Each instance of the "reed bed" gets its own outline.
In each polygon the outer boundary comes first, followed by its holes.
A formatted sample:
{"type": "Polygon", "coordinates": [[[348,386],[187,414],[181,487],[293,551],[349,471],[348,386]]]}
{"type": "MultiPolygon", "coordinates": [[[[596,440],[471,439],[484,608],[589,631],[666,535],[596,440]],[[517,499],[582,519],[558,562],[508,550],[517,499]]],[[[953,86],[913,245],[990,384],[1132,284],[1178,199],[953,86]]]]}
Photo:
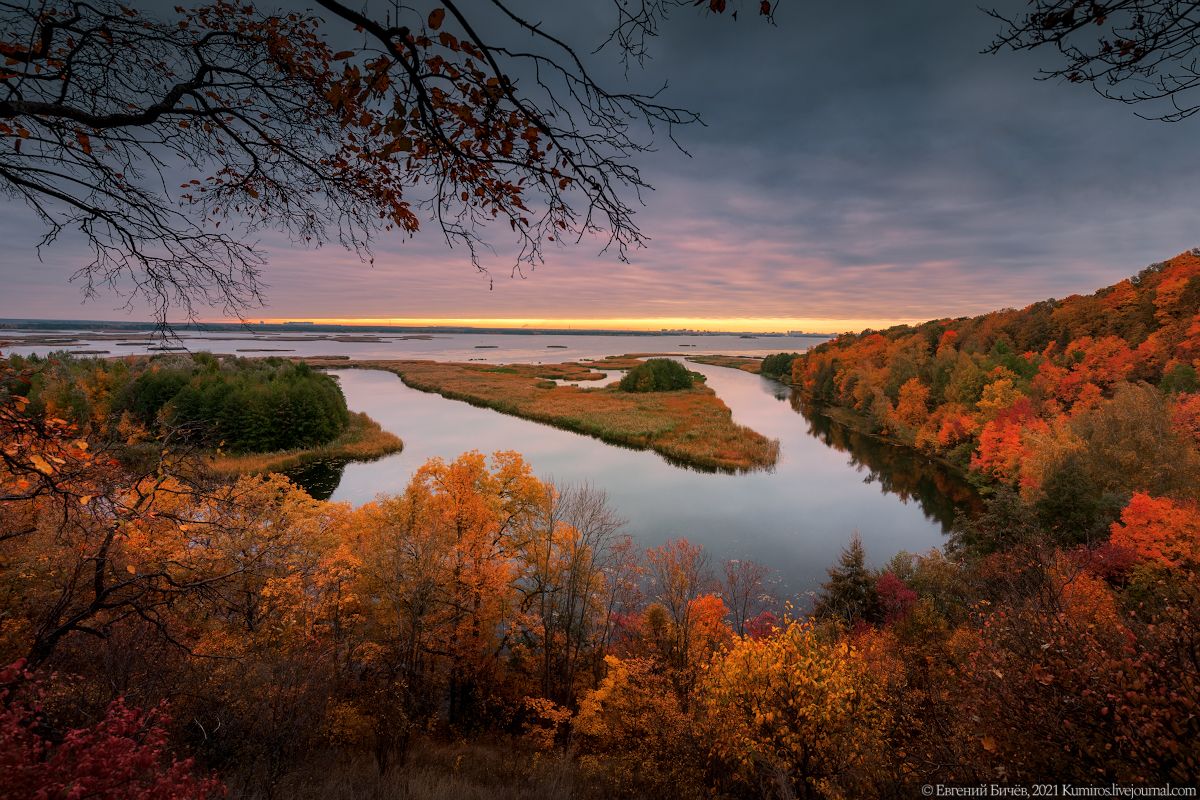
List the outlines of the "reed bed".
{"type": "Polygon", "coordinates": [[[696,355],[687,357],[686,361],[707,365],[739,369],[754,374],[760,374],[762,363],[762,357],[744,356],[714,355],[696,355]]]}

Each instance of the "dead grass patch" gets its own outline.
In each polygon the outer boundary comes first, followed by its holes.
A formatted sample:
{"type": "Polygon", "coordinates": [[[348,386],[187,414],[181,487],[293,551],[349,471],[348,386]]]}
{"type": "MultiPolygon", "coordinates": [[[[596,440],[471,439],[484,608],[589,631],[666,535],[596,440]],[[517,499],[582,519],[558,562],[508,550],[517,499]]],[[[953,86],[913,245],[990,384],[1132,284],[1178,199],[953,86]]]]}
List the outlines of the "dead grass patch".
{"type": "MultiPolygon", "coordinates": [[[[336,757],[333,753],[314,759],[307,767],[286,777],[275,790],[274,797],[295,800],[494,800],[598,800],[604,795],[584,779],[570,757],[560,752],[537,752],[502,742],[439,743],[427,741],[416,743],[405,762],[380,775],[372,759],[359,756],[336,757]]],[[[268,795],[254,786],[253,776],[241,776],[231,782],[230,800],[258,800],[268,795]]]]}

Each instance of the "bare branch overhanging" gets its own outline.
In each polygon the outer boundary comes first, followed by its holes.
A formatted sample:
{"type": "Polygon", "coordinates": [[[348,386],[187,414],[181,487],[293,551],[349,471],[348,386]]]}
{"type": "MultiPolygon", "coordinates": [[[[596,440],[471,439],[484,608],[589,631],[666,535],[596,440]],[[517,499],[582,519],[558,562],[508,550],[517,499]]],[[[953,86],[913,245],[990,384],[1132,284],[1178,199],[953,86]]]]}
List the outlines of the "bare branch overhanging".
{"type": "MultiPolygon", "coordinates": [[[[412,236],[426,218],[436,221],[448,243],[464,245],[475,267],[487,271],[479,255],[488,225],[504,222],[515,239],[514,272],[538,265],[548,242],[598,238],[620,258],[646,241],[633,216],[648,185],[636,162],[661,131],[673,143],[675,127],[699,122],[699,115],[623,85],[612,89],[593,75],[577,49],[501,0],[489,0],[468,11],[462,1],[388,7],[383,15],[332,0],[318,0],[324,16],[270,12],[224,0],[162,19],[107,0],[46,2],[0,2],[0,192],[25,202],[45,224],[44,247],[68,230],[83,235],[92,257],[75,275],[89,297],[106,288],[149,303],[160,323],[179,311],[190,319],[213,305],[236,317],[263,301],[265,253],[253,240],[258,231],[282,231],[297,245],[339,244],[369,261],[377,234],[392,229],[412,236]],[[369,44],[336,53],[328,39],[346,34],[338,25],[354,28],[369,44]],[[475,20],[486,11],[508,28],[485,33],[475,20]]],[[[672,9],[703,6],[706,13],[724,13],[725,0],[644,0],[638,5],[614,1],[616,25],[602,48],[615,48],[626,65],[644,61],[648,44],[672,9]]],[[[756,9],[770,20],[774,5],[759,2],[756,9]]]]}

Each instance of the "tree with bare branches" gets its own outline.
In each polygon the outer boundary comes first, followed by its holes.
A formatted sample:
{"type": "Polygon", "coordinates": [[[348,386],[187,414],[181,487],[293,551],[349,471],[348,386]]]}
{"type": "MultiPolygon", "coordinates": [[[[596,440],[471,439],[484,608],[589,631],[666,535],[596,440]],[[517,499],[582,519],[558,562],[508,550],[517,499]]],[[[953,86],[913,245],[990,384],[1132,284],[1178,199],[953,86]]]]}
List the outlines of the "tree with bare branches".
{"type": "MultiPolygon", "coordinates": [[[[696,112],[670,105],[657,93],[603,84],[586,63],[588,54],[503,0],[354,5],[318,0],[319,13],[269,13],[251,4],[220,0],[164,18],[106,0],[32,0],[0,4],[0,191],[27,204],[45,224],[44,246],[69,229],[83,235],[92,256],[75,274],[89,296],[106,287],[149,302],[161,322],[174,309],[193,317],[202,306],[218,306],[235,315],[261,302],[264,252],[249,241],[256,231],[282,231],[300,246],[336,242],[370,260],[373,237],[386,229],[411,234],[433,219],[449,244],[462,245],[481,271],[482,230],[497,222],[515,238],[515,271],[540,264],[546,243],[598,237],[620,257],[645,241],[633,212],[648,184],[636,164],[660,133],[673,142],[676,127],[699,121],[696,112]],[[343,51],[333,42],[354,40],[362,44],[343,51]]],[[[629,66],[643,63],[649,44],[674,9],[737,16],[738,0],[614,0],[615,25],[603,45],[629,66]]],[[[748,4],[770,22],[774,3],[748,4]]]]}
{"type": "Polygon", "coordinates": [[[987,12],[1002,24],[1001,30],[987,51],[1056,50],[1061,59],[1055,65],[1043,70],[1040,77],[1091,85],[1101,96],[1150,110],[1138,114],[1148,119],[1175,121],[1186,119],[1200,110],[1200,63],[1195,52],[1200,44],[1200,4],[1178,0],[1033,0],[1019,15],[993,10],[987,12]]]}
{"type": "Polygon", "coordinates": [[[724,562],[723,567],[724,579],[722,585],[722,591],[732,616],[733,630],[739,635],[745,635],[747,623],[763,610],[764,600],[767,597],[765,583],[771,571],[764,565],[748,559],[731,559],[724,562]]]}

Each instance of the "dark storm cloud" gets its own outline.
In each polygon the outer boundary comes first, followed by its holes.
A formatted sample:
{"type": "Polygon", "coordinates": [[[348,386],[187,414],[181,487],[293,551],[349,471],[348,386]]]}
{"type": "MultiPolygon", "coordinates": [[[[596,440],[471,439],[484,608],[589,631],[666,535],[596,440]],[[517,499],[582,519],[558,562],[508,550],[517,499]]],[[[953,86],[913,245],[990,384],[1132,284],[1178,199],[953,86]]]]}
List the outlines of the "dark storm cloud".
{"type": "MultiPolygon", "coordinates": [[[[734,22],[680,11],[655,44],[649,70],[631,78],[644,89],[669,76],[671,101],[701,111],[707,125],[678,132],[693,157],[688,159],[665,143],[641,161],[644,175],[656,187],[638,221],[653,241],[626,265],[596,255],[597,245],[554,249],[528,280],[508,280],[503,258],[495,259],[496,291],[430,231],[412,242],[382,241],[373,270],[333,248],[301,253],[269,240],[274,258],[267,274],[273,316],[391,317],[757,317],[849,320],[918,318],[971,313],[1099,287],[1197,244],[1194,191],[1200,171],[1193,144],[1200,123],[1171,125],[1141,121],[1126,107],[1104,101],[1085,88],[1034,81],[1040,55],[980,55],[994,33],[994,23],[971,5],[950,0],[813,2],[785,0],[774,29],[749,16],[734,22]]],[[[46,264],[33,269],[29,215],[11,210],[0,224],[0,235],[13,244],[0,257],[6,285],[0,316],[79,315],[77,293],[61,285],[80,253],[70,245],[46,251],[46,264]]],[[[530,3],[547,27],[590,51],[608,17],[606,2],[530,3]]],[[[609,81],[623,81],[622,69],[603,53],[587,57],[609,81]]],[[[89,316],[104,316],[114,302],[92,305],[89,316]]]]}

